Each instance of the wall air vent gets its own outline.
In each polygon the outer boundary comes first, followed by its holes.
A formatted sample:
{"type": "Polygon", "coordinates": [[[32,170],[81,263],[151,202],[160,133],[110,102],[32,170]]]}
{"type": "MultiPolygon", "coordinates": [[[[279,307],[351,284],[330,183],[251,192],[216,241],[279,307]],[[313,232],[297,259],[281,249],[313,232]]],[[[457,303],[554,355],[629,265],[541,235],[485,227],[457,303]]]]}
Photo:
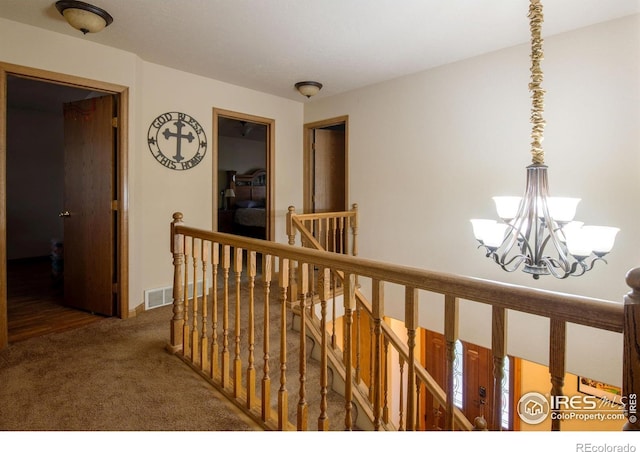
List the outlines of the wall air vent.
{"type": "MultiPolygon", "coordinates": [[[[144,293],[145,310],[148,310],[163,306],[169,305],[173,303],[173,286],[146,290],[144,293]]],[[[191,281],[188,286],[188,295],[191,299],[193,295],[193,284],[191,281]]],[[[197,286],[198,294],[202,294],[202,281],[198,281],[197,286]]]]}

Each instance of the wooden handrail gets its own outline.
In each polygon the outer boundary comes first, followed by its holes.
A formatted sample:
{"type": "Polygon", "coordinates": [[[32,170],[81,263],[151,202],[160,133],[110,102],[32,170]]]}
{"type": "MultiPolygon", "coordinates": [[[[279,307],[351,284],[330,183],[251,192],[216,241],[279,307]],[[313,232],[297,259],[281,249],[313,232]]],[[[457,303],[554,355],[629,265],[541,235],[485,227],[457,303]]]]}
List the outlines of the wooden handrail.
{"type": "MultiPolygon", "coordinates": [[[[220,262],[226,287],[230,268],[235,272],[237,289],[243,268],[242,251],[273,257],[273,266],[267,266],[269,281],[273,271],[281,294],[283,319],[288,305],[302,305],[298,312],[303,316],[309,295],[316,290],[307,278],[306,266],[343,276],[347,346],[356,340],[356,332],[351,337],[350,326],[358,312],[368,315],[372,322],[371,330],[377,341],[372,356],[382,356],[383,362],[371,363],[370,380],[377,385],[372,392],[372,410],[378,418],[375,422],[388,422],[389,416],[387,404],[388,378],[380,371],[386,367],[387,350],[395,349],[408,377],[405,389],[406,404],[401,427],[410,431],[420,414],[416,402],[420,390],[419,381],[432,392],[436,401],[447,408],[446,428],[452,429],[455,424],[464,429],[473,429],[473,425],[452,416],[452,388],[448,386],[444,391],[423,368],[413,365],[415,339],[405,342],[400,340],[390,326],[381,320],[384,315],[383,285],[388,282],[406,287],[405,305],[409,338],[415,333],[420,291],[442,294],[445,305],[445,339],[447,347],[447,367],[452,366],[453,346],[458,337],[457,326],[458,300],[467,300],[492,306],[492,345],[495,378],[500,381],[502,376],[498,370],[506,354],[506,311],[510,310],[546,317],[551,321],[550,352],[550,369],[552,380],[552,393],[561,394],[563,383],[566,323],[571,323],[624,334],[625,343],[623,392],[625,396],[640,392],[636,378],[640,373],[640,353],[637,348],[637,326],[640,322],[640,268],[630,272],[626,280],[632,289],[625,299],[625,304],[587,297],[559,293],[370,260],[337,252],[333,253],[194,228],[182,224],[182,214],[176,212],[171,228],[174,265],[182,270],[174,272],[174,305],[169,350],[183,352],[195,365],[216,367],[218,358],[222,361],[221,389],[231,391],[234,398],[244,397],[248,409],[253,405],[262,403],[263,419],[268,422],[270,409],[251,392],[248,396],[241,386],[239,354],[239,325],[232,331],[235,348],[234,366],[230,366],[230,349],[224,342],[221,359],[214,355],[215,336],[207,343],[207,325],[194,316],[206,316],[207,310],[198,311],[198,305],[185,294],[190,276],[196,288],[196,259],[204,259],[203,266],[207,264],[205,249],[199,250],[198,245],[205,242],[220,248],[220,262]],[[362,294],[359,279],[371,281],[374,302],[372,306],[362,294]],[[189,275],[191,260],[185,259],[185,254],[194,259],[193,274],[189,275]],[[211,358],[207,361],[204,346],[211,347],[211,358]],[[292,276],[295,270],[303,272],[297,277],[292,276]],[[230,250],[236,250],[232,260],[230,250]]],[[[286,339],[282,336],[279,402],[285,407],[288,403],[288,392],[286,388],[286,339]]],[[[300,363],[300,393],[298,428],[306,427],[304,364],[300,363]]],[[[352,429],[351,402],[351,387],[347,384],[345,428],[352,429]]],[[[278,428],[285,429],[291,426],[284,410],[278,412],[278,428]]],[[[289,238],[299,224],[292,214],[287,223],[289,238]]],[[[351,381],[351,351],[345,354],[348,381],[351,381]]],[[[492,429],[499,429],[500,415],[495,413],[490,423],[492,429]]],[[[210,256],[210,263],[217,272],[218,251],[210,256]]],[[[307,244],[316,245],[312,234],[302,233],[307,244]]],[[[249,380],[256,381],[251,354],[249,380]]],[[[255,280],[255,269],[249,266],[249,280],[255,280]]],[[[628,429],[637,429],[637,422],[628,422],[628,429]]],[[[326,303],[327,287],[319,292],[326,303]]],[[[318,426],[327,426],[326,419],[318,420],[318,426]]],[[[360,370],[357,361],[353,368],[357,376],[360,370]]],[[[238,309],[241,301],[237,298],[234,306],[238,309]]],[[[216,302],[215,289],[210,297],[216,302]]],[[[229,328],[226,323],[224,341],[229,328]]],[[[268,385],[263,379],[263,387],[268,389],[268,385]]]]}
{"type": "Polygon", "coordinates": [[[611,301],[570,294],[564,294],[481,279],[462,276],[387,263],[368,259],[298,247],[217,232],[212,232],[178,224],[174,227],[175,233],[226,244],[233,247],[248,248],[260,253],[282,256],[290,260],[312,262],[319,266],[406,286],[411,286],[418,289],[491,305],[507,309],[615,332],[623,332],[623,304],[611,301]]]}
{"type": "MultiPolygon", "coordinates": [[[[549,355],[552,390],[553,396],[563,396],[566,344],[566,321],[562,318],[567,312],[555,313],[547,311],[543,315],[549,318],[551,331],[549,355]]],[[[493,407],[501,407],[501,385],[504,375],[503,365],[506,354],[507,331],[506,326],[506,311],[509,306],[499,306],[492,299],[492,347],[494,376],[493,407]]],[[[449,314],[445,322],[445,339],[447,348],[446,363],[449,375],[453,375],[454,350],[455,342],[458,338],[457,327],[457,297],[447,293],[445,297],[445,304],[449,314]]],[[[305,228],[306,223],[302,218],[312,218],[313,214],[295,215],[295,209],[290,207],[288,217],[290,238],[288,243],[295,244],[294,235],[296,228],[301,236],[301,243],[322,251],[322,247],[310,231],[305,228]]],[[[425,384],[436,400],[447,407],[447,416],[445,423],[447,429],[452,429],[454,421],[455,408],[452,401],[453,391],[453,378],[448,378],[447,383],[447,392],[446,396],[434,381],[425,381],[425,384]]],[[[400,351],[405,347],[393,337],[393,333],[387,328],[389,344],[400,353],[403,361],[411,362],[410,357],[400,351]]],[[[502,423],[502,409],[494,409],[492,413],[491,428],[500,431],[502,423]]],[[[593,327],[620,331],[620,326],[616,319],[620,319],[619,314],[613,314],[613,324],[588,325],[593,327]]],[[[407,311],[405,318],[410,344],[412,332],[411,324],[415,315],[407,311]]],[[[552,430],[560,430],[560,424],[556,416],[552,421],[552,430]]],[[[409,400],[407,404],[408,408],[408,419],[412,418],[413,400],[409,400]]],[[[378,298],[380,281],[374,280],[373,289],[378,298]]],[[[412,380],[414,367],[409,365],[408,381],[412,380]]],[[[358,301],[368,308],[366,300],[362,296],[358,301]]],[[[574,323],[578,323],[574,312],[570,316],[574,323]]],[[[577,309],[585,309],[582,299],[577,309]]],[[[369,312],[369,318],[374,322],[373,312],[369,312]]],[[[333,213],[323,213],[323,217],[328,217],[333,213]]],[[[408,390],[408,396],[413,398],[413,392],[408,390]]],[[[522,312],[532,312],[524,308],[522,312]]],[[[408,354],[412,354],[410,345],[408,354]]],[[[407,301],[405,310],[409,306],[407,301]]],[[[343,273],[338,271],[339,276],[343,273]]],[[[405,286],[408,290],[410,286],[405,286]]]]}

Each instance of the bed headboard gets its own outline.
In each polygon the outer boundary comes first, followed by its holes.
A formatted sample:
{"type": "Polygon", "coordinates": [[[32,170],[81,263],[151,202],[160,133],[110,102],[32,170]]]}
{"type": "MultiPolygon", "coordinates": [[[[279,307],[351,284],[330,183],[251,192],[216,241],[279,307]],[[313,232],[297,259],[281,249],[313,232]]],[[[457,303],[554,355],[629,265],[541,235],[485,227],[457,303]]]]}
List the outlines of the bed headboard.
{"type": "Polygon", "coordinates": [[[247,173],[235,176],[235,183],[232,179],[230,188],[234,189],[235,194],[235,198],[233,199],[232,206],[239,201],[243,201],[248,200],[253,201],[264,202],[266,198],[266,169],[258,169],[247,173]]]}

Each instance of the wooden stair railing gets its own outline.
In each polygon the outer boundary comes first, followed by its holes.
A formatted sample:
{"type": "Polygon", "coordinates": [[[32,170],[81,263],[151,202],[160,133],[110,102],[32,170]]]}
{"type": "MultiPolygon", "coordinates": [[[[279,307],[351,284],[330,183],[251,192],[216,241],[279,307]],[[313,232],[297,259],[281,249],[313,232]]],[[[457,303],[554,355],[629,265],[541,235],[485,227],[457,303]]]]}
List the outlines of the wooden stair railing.
{"type": "MultiPolygon", "coordinates": [[[[358,293],[369,293],[374,332],[372,384],[374,421],[378,426],[402,416],[398,430],[414,430],[417,425],[417,399],[420,388],[421,369],[415,365],[415,340],[401,341],[401,353],[393,359],[403,361],[403,383],[394,382],[387,370],[394,356],[389,352],[392,335],[385,332],[384,311],[385,284],[403,285],[407,337],[413,337],[421,304],[419,294],[424,291],[442,295],[445,306],[444,328],[449,357],[454,353],[448,347],[457,336],[459,299],[492,306],[492,350],[495,367],[500,367],[506,346],[506,313],[511,310],[548,318],[551,326],[549,360],[552,391],[562,392],[566,347],[564,335],[567,322],[624,334],[623,396],[631,403],[640,389],[640,352],[637,326],[640,322],[640,269],[630,270],[626,281],[633,290],[625,297],[624,304],[539,290],[385,263],[349,256],[187,227],[182,222],[182,214],[176,213],[171,226],[171,245],[174,267],[174,301],[169,350],[175,353],[265,429],[284,430],[300,428],[346,430],[361,428],[353,408],[354,378],[360,373],[351,328],[345,328],[342,345],[345,373],[342,409],[331,411],[328,363],[334,334],[322,335],[315,347],[320,347],[323,365],[318,377],[311,377],[307,348],[297,366],[290,365],[294,357],[287,352],[295,333],[290,327],[289,295],[295,294],[297,308],[303,315],[320,310],[314,317],[327,327],[328,319],[327,306],[335,302],[332,285],[324,283],[317,288],[317,283],[342,274],[344,282],[341,293],[344,324],[349,326],[365,305],[358,300],[358,293]],[[403,387],[402,398],[389,388],[392,383],[403,387]],[[254,309],[253,302],[264,297],[262,309],[254,309]],[[310,303],[320,293],[319,307],[310,303]],[[309,417],[316,415],[317,423],[308,422],[309,417]],[[296,291],[289,291],[292,282],[297,286],[296,291]],[[295,393],[298,403],[289,403],[295,393]]],[[[628,430],[638,430],[638,423],[634,405],[628,403],[628,430]]],[[[500,409],[494,409],[498,414],[488,421],[490,430],[500,430],[500,409]]],[[[446,428],[456,428],[450,411],[446,428]]],[[[451,402],[451,396],[443,395],[443,400],[451,402]]],[[[496,369],[493,376],[500,378],[500,370],[496,369]]]]}
{"type": "MultiPolygon", "coordinates": [[[[359,290],[355,289],[357,312],[366,316],[370,325],[374,325],[371,338],[378,338],[372,340],[368,346],[371,352],[369,374],[371,382],[375,372],[381,373],[377,359],[381,356],[379,347],[380,341],[385,341],[388,349],[394,350],[399,356],[402,363],[414,363],[409,368],[407,381],[415,380],[417,393],[423,386],[445,410],[445,429],[473,430],[474,426],[453,403],[446,403],[453,400],[453,380],[451,380],[449,397],[417,359],[410,357],[416,344],[411,347],[406,346],[397,335],[383,320],[383,284],[378,280],[374,285],[374,305],[378,308],[374,314],[371,304],[359,290]]],[[[330,229],[330,225],[344,225],[340,232],[348,231],[351,226],[353,237],[351,241],[354,245],[352,255],[357,255],[357,204],[354,203],[352,211],[296,214],[294,206],[288,207],[287,222],[287,232],[290,245],[296,245],[295,234],[300,233],[300,244],[304,247],[337,253],[348,254],[348,248],[324,249],[323,243],[332,243],[325,238],[322,244],[317,237],[325,237],[321,232],[330,229]]],[[[453,375],[454,356],[453,352],[457,338],[457,323],[452,323],[447,343],[448,350],[447,367],[449,374],[453,375]]],[[[370,404],[380,403],[380,375],[376,375],[378,383],[372,384],[367,388],[370,404]]],[[[359,369],[360,351],[363,342],[355,339],[356,357],[356,388],[361,381],[359,369]]],[[[419,425],[420,414],[417,410],[418,404],[413,400],[407,400],[407,407],[416,406],[416,412],[408,407],[406,415],[416,419],[416,425],[419,425]]],[[[377,431],[382,425],[380,407],[372,406],[373,417],[372,421],[377,431]]],[[[344,284],[342,272],[338,271],[336,275],[340,284],[344,284]]],[[[417,312],[412,312],[406,317],[417,320],[417,312]]],[[[411,329],[415,336],[416,326],[411,329]]],[[[359,333],[360,329],[356,327],[355,332],[359,333]]],[[[385,422],[390,422],[387,416],[385,422]]],[[[414,395],[410,390],[409,395],[414,395]]]]}

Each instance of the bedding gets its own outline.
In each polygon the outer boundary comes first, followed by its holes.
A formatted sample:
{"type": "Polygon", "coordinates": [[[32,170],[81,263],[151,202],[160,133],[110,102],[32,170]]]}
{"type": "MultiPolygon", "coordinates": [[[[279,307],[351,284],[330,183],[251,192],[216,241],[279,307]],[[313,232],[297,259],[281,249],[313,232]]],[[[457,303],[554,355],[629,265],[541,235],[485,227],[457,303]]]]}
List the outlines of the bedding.
{"type": "Polygon", "coordinates": [[[232,203],[233,217],[233,232],[240,235],[248,236],[258,238],[266,238],[267,215],[266,204],[266,171],[263,169],[258,169],[238,176],[234,171],[231,179],[229,188],[234,189],[235,197],[232,203]]]}
{"type": "Polygon", "coordinates": [[[250,207],[244,208],[239,206],[235,211],[234,218],[234,222],[239,225],[257,227],[266,227],[266,209],[263,207],[250,207]]]}

